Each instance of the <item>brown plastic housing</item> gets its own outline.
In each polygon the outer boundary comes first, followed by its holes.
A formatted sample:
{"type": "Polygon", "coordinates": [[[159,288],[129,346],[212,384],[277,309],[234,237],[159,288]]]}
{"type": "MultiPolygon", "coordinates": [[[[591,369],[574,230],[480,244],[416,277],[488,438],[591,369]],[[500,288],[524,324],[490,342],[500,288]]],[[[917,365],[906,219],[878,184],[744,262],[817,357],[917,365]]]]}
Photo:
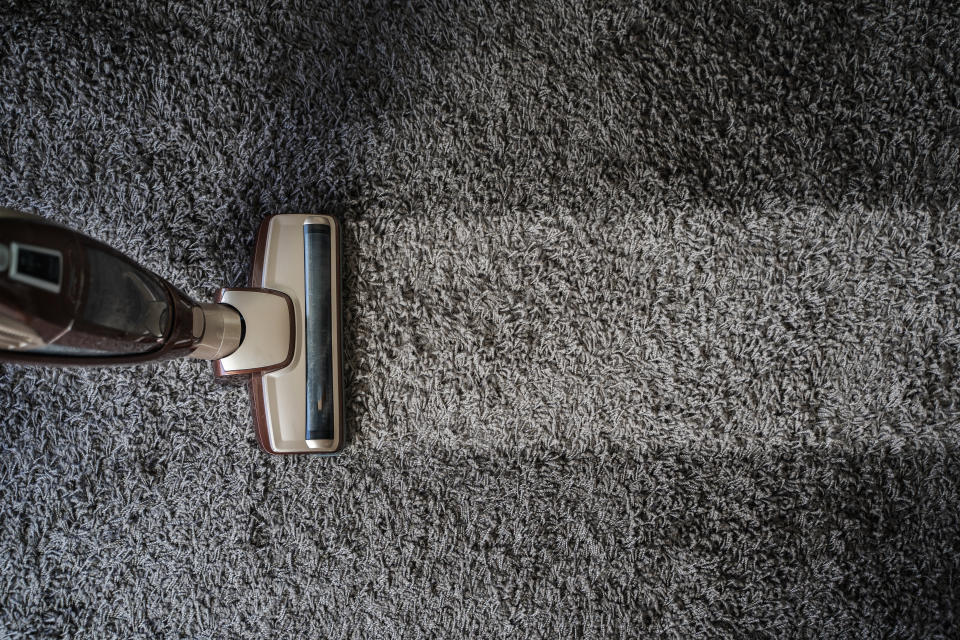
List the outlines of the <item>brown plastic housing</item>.
{"type": "Polygon", "coordinates": [[[57,346],[112,352],[117,355],[75,355],[35,353],[10,349],[0,350],[0,360],[29,364],[64,366],[94,366],[136,364],[154,360],[187,356],[192,350],[199,336],[194,336],[194,310],[196,303],[165,280],[99,241],[41,218],[2,209],[0,219],[0,244],[14,242],[39,246],[60,252],[63,258],[60,292],[52,292],[14,281],[0,273],[0,313],[32,329],[45,343],[56,339],[57,346]],[[168,299],[169,327],[162,337],[137,337],[84,321],[81,310],[89,295],[89,265],[86,257],[89,250],[96,250],[122,262],[160,287],[168,299]]]}

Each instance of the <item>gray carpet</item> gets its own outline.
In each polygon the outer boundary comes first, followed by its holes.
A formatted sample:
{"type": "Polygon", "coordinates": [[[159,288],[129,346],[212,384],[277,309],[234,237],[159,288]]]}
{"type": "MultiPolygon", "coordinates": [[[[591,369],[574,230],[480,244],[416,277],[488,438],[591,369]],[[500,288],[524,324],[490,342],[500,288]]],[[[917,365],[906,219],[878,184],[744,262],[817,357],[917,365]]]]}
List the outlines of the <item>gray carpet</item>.
{"type": "Polygon", "coordinates": [[[627,6],[571,0],[517,4],[433,1],[417,4],[277,2],[64,6],[8,5],[0,11],[0,203],[74,226],[114,245],[202,300],[246,278],[256,228],[267,213],[332,211],[344,221],[349,447],[340,459],[266,456],[255,445],[246,390],[214,383],[207,364],[186,360],[117,370],[43,370],[0,365],[0,636],[5,638],[822,637],[958,638],[960,626],[960,16],[937,3],[637,2],[627,6]]]}

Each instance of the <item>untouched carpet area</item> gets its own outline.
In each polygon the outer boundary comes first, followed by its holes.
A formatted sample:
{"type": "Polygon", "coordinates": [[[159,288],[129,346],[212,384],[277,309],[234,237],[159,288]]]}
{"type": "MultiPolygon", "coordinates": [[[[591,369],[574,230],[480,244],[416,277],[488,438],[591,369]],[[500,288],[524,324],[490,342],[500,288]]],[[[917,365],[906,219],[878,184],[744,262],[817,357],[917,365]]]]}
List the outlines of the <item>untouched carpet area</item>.
{"type": "Polygon", "coordinates": [[[724,637],[957,638],[960,623],[960,16],[937,3],[651,2],[280,2],[21,4],[0,8],[0,203],[65,223],[112,244],[202,300],[246,279],[256,227],[271,212],[333,212],[344,221],[349,447],[340,459],[267,456],[254,443],[246,390],[215,383],[207,364],[187,360],[116,370],[43,370],[0,365],[0,636],[103,638],[724,637]]]}

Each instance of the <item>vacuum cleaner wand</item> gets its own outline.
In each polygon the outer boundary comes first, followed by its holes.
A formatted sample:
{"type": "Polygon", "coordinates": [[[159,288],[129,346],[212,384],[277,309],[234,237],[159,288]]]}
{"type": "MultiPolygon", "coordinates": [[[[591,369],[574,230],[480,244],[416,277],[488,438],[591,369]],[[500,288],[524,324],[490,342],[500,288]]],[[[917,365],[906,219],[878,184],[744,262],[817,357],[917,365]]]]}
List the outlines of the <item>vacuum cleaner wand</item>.
{"type": "Polygon", "coordinates": [[[214,361],[215,376],[248,376],[258,437],[264,448],[273,453],[337,453],[344,443],[340,334],[340,261],[339,224],[329,216],[289,215],[269,217],[260,227],[250,288],[222,288],[216,303],[198,303],[160,277],[98,241],[35,216],[0,207],[0,360],[43,365],[121,365],[184,356],[214,361]]]}

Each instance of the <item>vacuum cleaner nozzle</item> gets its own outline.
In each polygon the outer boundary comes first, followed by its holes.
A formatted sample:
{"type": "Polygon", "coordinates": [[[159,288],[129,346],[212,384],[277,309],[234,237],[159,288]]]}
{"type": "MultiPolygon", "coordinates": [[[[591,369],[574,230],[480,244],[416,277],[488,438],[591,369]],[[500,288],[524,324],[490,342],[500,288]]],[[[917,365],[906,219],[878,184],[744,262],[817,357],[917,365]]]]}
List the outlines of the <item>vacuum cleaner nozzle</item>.
{"type": "Polygon", "coordinates": [[[337,453],[344,444],[342,353],[340,228],[335,218],[321,215],[279,215],[265,219],[259,231],[249,289],[223,289],[218,302],[236,307],[245,322],[247,335],[265,336],[264,340],[253,343],[244,340],[236,351],[218,363],[217,375],[248,374],[258,438],[264,449],[273,453],[337,453]]]}

